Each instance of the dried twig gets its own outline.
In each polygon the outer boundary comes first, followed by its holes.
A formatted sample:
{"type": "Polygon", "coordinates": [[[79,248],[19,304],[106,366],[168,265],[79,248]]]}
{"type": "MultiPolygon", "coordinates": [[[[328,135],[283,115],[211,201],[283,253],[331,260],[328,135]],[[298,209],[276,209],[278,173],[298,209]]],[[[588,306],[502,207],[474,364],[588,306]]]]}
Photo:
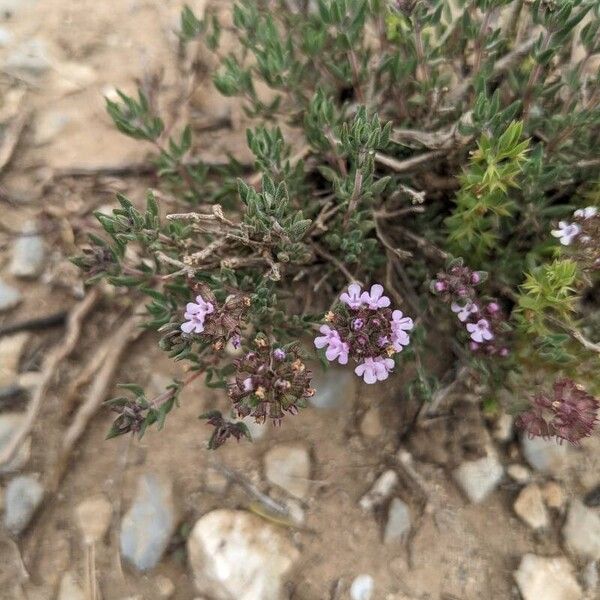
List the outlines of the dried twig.
{"type": "Polygon", "coordinates": [[[381,153],[375,153],[375,159],[377,162],[386,166],[398,173],[406,173],[428,164],[444,156],[447,153],[440,151],[432,151],[409,158],[410,159],[399,160],[381,153]]]}
{"type": "Polygon", "coordinates": [[[0,326],[0,336],[12,334],[17,332],[44,329],[65,324],[68,314],[66,311],[61,311],[49,316],[38,317],[2,326],[0,326]]]}
{"type": "Polygon", "coordinates": [[[360,283],[352,273],[346,268],[344,264],[335,257],[328,252],[318,244],[316,242],[312,242],[311,245],[315,252],[325,259],[332,263],[334,265],[342,272],[349,282],[356,282],[360,283]]]}
{"type": "Polygon", "coordinates": [[[53,487],[56,488],[66,468],[70,454],[87,427],[88,423],[104,400],[112,384],[115,373],[120,365],[122,355],[132,342],[140,336],[143,331],[140,326],[140,318],[137,312],[143,310],[143,303],[134,309],[134,315],[128,318],[124,324],[116,327],[114,333],[103,343],[111,350],[106,354],[106,358],[95,379],[84,403],[79,407],[71,424],[64,434],[53,480],[53,487]]]}
{"type": "Polygon", "coordinates": [[[53,378],[56,374],[59,364],[74,350],[80,335],[83,322],[100,297],[100,292],[98,288],[94,288],[89,291],[84,299],[76,305],[68,317],[66,333],[61,343],[45,356],[40,381],[29,404],[25,420],[21,426],[0,453],[0,465],[4,465],[10,461],[26,438],[33,426],[44,398],[53,378]]]}

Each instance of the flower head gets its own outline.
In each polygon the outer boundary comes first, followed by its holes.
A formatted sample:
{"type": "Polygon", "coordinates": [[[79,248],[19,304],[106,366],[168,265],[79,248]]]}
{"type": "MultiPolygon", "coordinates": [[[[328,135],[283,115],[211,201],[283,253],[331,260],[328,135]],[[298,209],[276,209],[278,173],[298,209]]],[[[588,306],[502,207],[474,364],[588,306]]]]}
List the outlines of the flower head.
{"type": "Polygon", "coordinates": [[[184,318],[187,320],[181,326],[181,330],[185,333],[189,334],[194,333],[198,334],[204,332],[204,322],[207,315],[214,312],[214,305],[210,302],[206,302],[201,295],[197,295],[195,303],[191,302],[187,303],[184,318]]]}
{"type": "Polygon", "coordinates": [[[486,319],[481,319],[474,323],[468,323],[466,326],[467,331],[470,333],[470,336],[473,341],[478,343],[482,343],[486,341],[492,340],[494,336],[490,328],[490,322],[486,319]]]}
{"type": "Polygon", "coordinates": [[[598,422],[598,412],[600,405],[597,399],[590,395],[579,385],[570,379],[564,378],[556,381],[553,386],[553,395],[542,393],[538,394],[533,398],[531,408],[520,415],[516,422],[518,426],[527,432],[530,436],[555,437],[559,440],[566,440],[575,445],[582,439],[591,435],[598,422]]]}
{"type": "Polygon", "coordinates": [[[564,221],[560,221],[557,229],[551,231],[551,233],[554,237],[558,238],[561,244],[566,246],[571,244],[574,239],[578,236],[581,231],[581,227],[575,223],[569,223],[564,221]]]}
{"type": "Polygon", "coordinates": [[[574,216],[585,219],[591,218],[597,215],[598,211],[597,207],[593,206],[589,206],[582,209],[579,209],[574,212],[574,216]]]}
{"type": "Polygon", "coordinates": [[[395,364],[393,359],[381,357],[367,357],[355,368],[355,372],[359,377],[363,377],[366,384],[372,384],[387,379],[395,364]]]}
{"type": "Polygon", "coordinates": [[[320,335],[315,338],[314,343],[317,348],[324,349],[326,358],[330,361],[337,361],[341,364],[347,364],[351,357],[358,365],[356,373],[368,383],[372,383],[386,379],[395,362],[390,357],[399,352],[411,342],[408,333],[414,326],[412,319],[406,316],[399,310],[389,309],[390,301],[383,293],[383,286],[374,283],[369,292],[360,292],[360,287],[356,284],[351,284],[346,292],[341,294],[340,299],[344,303],[334,308],[327,319],[327,323],[320,326],[320,335]]]}
{"type": "Polygon", "coordinates": [[[275,346],[263,336],[256,337],[264,343],[255,344],[255,350],[248,352],[234,363],[236,370],[234,380],[228,385],[228,392],[238,416],[242,417],[251,416],[258,422],[264,422],[268,417],[276,424],[280,423],[285,413],[297,413],[299,409],[305,406],[306,399],[314,394],[314,390],[310,387],[311,372],[307,370],[296,349],[292,347],[285,350],[275,346]]]}
{"type": "Polygon", "coordinates": [[[379,308],[384,308],[390,306],[390,299],[383,295],[384,288],[379,284],[374,284],[371,288],[370,293],[364,292],[362,293],[361,298],[362,302],[368,306],[372,310],[376,310],[379,308]]]}
{"type": "Polygon", "coordinates": [[[457,314],[458,318],[461,322],[467,321],[470,317],[472,315],[480,311],[478,307],[474,302],[467,302],[466,304],[462,305],[454,301],[451,306],[452,311],[457,314]]]}
{"type": "Polygon", "coordinates": [[[353,283],[349,285],[347,292],[343,292],[340,296],[340,300],[351,308],[356,309],[360,308],[363,304],[361,293],[361,287],[358,283],[353,283]]]}

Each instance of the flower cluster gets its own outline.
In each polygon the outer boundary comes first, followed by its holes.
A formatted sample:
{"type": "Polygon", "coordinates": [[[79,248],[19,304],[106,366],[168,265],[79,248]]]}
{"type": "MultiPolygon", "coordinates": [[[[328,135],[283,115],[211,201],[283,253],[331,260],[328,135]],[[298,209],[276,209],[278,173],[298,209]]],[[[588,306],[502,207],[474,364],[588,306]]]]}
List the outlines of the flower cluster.
{"type": "Polygon", "coordinates": [[[484,352],[489,355],[507,356],[509,352],[505,342],[506,319],[499,303],[495,300],[483,301],[476,287],[486,279],[487,273],[479,271],[473,271],[462,263],[462,259],[456,259],[449,265],[447,270],[437,274],[430,287],[432,292],[439,296],[444,302],[450,304],[452,312],[456,314],[458,319],[465,328],[470,341],[469,345],[472,351],[484,352]]]}
{"type": "Polygon", "coordinates": [[[307,370],[297,351],[294,347],[283,348],[272,344],[264,336],[258,335],[254,341],[255,349],[246,353],[234,362],[236,370],[234,380],[228,387],[228,393],[233,402],[235,410],[240,417],[252,416],[256,422],[264,422],[269,417],[276,425],[280,423],[285,413],[295,414],[306,405],[306,399],[314,395],[315,390],[310,387],[311,372],[307,370]]]}
{"type": "Polygon", "coordinates": [[[498,301],[492,300],[484,303],[473,299],[463,304],[453,302],[450,309],[456,314],[460,322],[463,323],[470,339],[470,347],[472,351],[482,351],[489,355],[497,355],[504,357],[510,353],[505,343],[505,336],[506,320],[498,301]]]}
{"type": "Polygon", "coordinates": [[[340,297],[341,301],[334,310],[326,315],[327,324],[323,324],[320,328],[321,335],[315,338],[314,343],[317,348],[324,349],[326,358],[330,361],[337,361],[344,366],[351,359],[358,364],[354,372],[368,384],[387,379],[395,364],[392,357],[411,342],[408,333],[413,327],[413,321],[399,310],[390,309],[390,299],[383,295],[383,287],[378,284],[373,285],[369,292],[363,291],[358,283],[352,283],[340,297]]]}
{"type": "Polygon", "coordinates": [[[240,332],[245,314],[250,304],[250,298],[240,294],[228,296],[223,304],[219,304],[211,290],[202,284],[198,284],[199,293],[196,297],[194,302],[187,303],[184,315],[185,321],[179,326],[182,333],[187,336],[203,335],[213,341],[215,350],[221,350],[227,341],[231,341],[234,347],[239,348],[241,341],[241,336],[240,332]]]}
{"type": "Polygon", "coordinates": [[[598,410],[600,406],[598,400],[588,393],[579,385],[572,380],[567,378],[558,380],[554,383],[552,396],[542,393],[534,397],[530,409],[519,416],[516,421],[517,425],[532,437],[538,436],[546,438],[555,437],[559,440],[565,440],[576,445],[582,439],[591,435],[598,422],[598,410]]]}
{"type": "Polygon", "coordinates": [[[452,261],[446,270],[438,273],[435,279],[431,282],[430,286],[431,292],[441,297],[443,301],[449,303],[453,301],[467,301],[474,298],[477,294],[476,287],[482,283],[487,278],[487,273],[480,271],[474,271],[464,265],[461,258],[452,261]]]}
{"type": "Polygon", "coordinates": [[[600,211],[594,206],[589,206],[585,208],[576,210],[573,216],[573,222],[560,221],[557,229],[551,231],[552,235],[557,238],[563,246],[570,246],[573,257],[584,269],[595,270],[600,270],[600,211]]]}

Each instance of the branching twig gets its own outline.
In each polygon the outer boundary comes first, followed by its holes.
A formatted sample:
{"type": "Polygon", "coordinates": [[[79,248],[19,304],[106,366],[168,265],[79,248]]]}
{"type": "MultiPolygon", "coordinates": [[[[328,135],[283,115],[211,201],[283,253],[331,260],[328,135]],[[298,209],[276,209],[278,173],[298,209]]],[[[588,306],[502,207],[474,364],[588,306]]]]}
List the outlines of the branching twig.
{"type": "Polygon", "coordinates": [[[375,159],[377,162],[386,166],[398,173],[405,173],[414,170],[445,156],[445,152],[439,151],[432,151],[409,158],[410,159],[399,160],[381,153],[375,153],[375,159]]]}

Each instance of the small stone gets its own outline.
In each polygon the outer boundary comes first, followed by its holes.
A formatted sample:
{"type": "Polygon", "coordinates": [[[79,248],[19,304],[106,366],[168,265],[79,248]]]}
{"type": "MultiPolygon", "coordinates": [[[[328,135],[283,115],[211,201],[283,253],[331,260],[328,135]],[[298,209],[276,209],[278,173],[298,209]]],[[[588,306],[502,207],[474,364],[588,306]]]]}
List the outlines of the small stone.
{"type": "Polygon", "coordinates": [[[188,555],[198,591],[215,600],[284,600],[284,584],[294,565],[299,560],[299,553],[284,534],[283,530],[246,511],[219,509],[208,513],[196,522],[188,539],[188,555]]]}
{"type": "Polygon", "coordinates": [[[22,295],[19,290],[9,285],[0,278],[0,312],[5,312],[17,306],[22,300],[22,295]]]}
{"type": "Polygon", "coordinates": [[[411,526],[411,515],[410,510],[406,503],[398,498],[393,498],[388,511],[388,515],[383,538],[385,544],[404,539],[410,530],[411,526]]]}
{"type": "Polygon", "coordinates": [[[124,515],[121,526],[120,541],[121,551],[124,557],[142,572],[148,570],[158,564],[168,545],[176,525],[176,517],[171,484],[163,481],[154,475],[148,474],[140,477],[136,496],[128,512],[124,515]]]}
{"type": "Polygon", "coordinates": [[[362,435],[369,438],[379,438],[383,433],[383,426],[381,421],[380,410],[377,406],[371,406],[365,413],[361,421],[360,428],[362,435]]]}
{"type": "Polygon", "coordinates": [[[97,543],[103,540],[110,526],[112,518],[112,505],[103,494],[99,494],[90,497],[79,503],[75,510],[77,522],[79,528],[83,535],[84,542],[87,544],[97,543]]]}
{"type": "Polygon", "coordinates": [[[310,456],[307,448],[301,445],[286,445],[273,446],[266,454],[264,460],[265,476],[271,483],[280,487],[293,496],[303,499],[307,496],[309,490],[310,480],[310,456]]]}
{"type": "Polygon", "coordinates": [[[594,509],[586,507],[580,500],[572,500],[570,503],[566,521],[562,532],[566,545],[569,549],[580,557],[595,560],[600,560],[600,513],[594,509]]]}
{"type": "Polygon", "coordinates": [[[503,468],[493,448],[489,447],[487,456],[475,460],[463,462],[454,472],[454,479],[467,497],[473,503],[478,503],[483,501],[497,487],[503,476],[503,468]]]}
{"type": "Polygon", "coordinates": [[[33,137],[33,143],[37,146],[45,145],[53,141],[65,128],[71,121],[71,117],[67,114],[59,112],[45,112],[38,116],[35,122],[33,137]]]}
{"type": "MultiPolygon", "coordinates": [[[[22,413],[2,413],[0,416],[0,453],[9,444],[15,434],[22,426],[25,420],[25,415],[22,413]]],[[[7,464],[0,466],[0,474],[12,473],[20,470],[28,463],[31,453],[31,438],[28,436],[18,449],[15,455],[7,464]]]]}
{"type": "Polygon", "coordinates": [[[206,490],[212,493],[221,495],[225,493],[229,485],[229,481],[225,475],[212,467],[207,467],[207,468],[204,474],[204,485],[206,490]]]}
{"type": "Polygon", "coordinates": [[[534,484],[530,484],[521,490],[513,506],[516,514],[528,525],[533,529],[537,529],[546,528],[549,524],[549,518],[543,500],[542,493],[538,485],[534,484]]]}
{"type": "Polygon", "coordinates": [[[524,457],[530,466],[535,470],[542,473],[555,474],[559,474],[565,467],[567,463],[569,450],[567,444],[558,444],[555,440],[538,437],[530,437],[524,434],[521,438],[521,446],[524,457]]]}
{"type": "Polygon", "coordinates": [[[26,529],[40,504],[44,495],[44,489],[37,479],[31,476],[18,476],[11,480],[7,487],[5,497],[5,516],[4,520],[6,528],[16,536],[26,529]]]}
{"type": "Polygon", "coordinates": [[[4,65],[5,70],[13,74],[18,75],[37,78],[47,72],[50,67],[50,62],[48,58],[48,49],[46,44],[43,40],[34,38],[24,42],[13,50],[8,56],[4,65]]]}
{"type": "Polygon", "coordinates": [[[355,397],[355,393],[357,378],[352,372],[346,369],[339,369],[332,367],[325,371],[317,366],[313,371],[314,374],[312,384],[316,391],[309,401],[312,406],[321,409],[331,409],[340,408],[351,403],[355,397]]]}
{"type": "Polygon", "coordinates": [[[522,484],[529,482],[531,479],[531,472],[523,465],[517,463],[513,463],[507,467],[507,472],[508,476],[516,482],[522,484]]]}
{"type": "Polygon", "coordinates": [[[502,413],[495,422],[492,435],[495,440],[501,443],[509,442],[512,439],[514,431],[514,417],[507,413],[502,413]]]}
{"type": "Polygon", "coordinates": [[[0,338],[0,387],[13,384],[17,378],[20,361],[24,349],[30,338],[28,332],[23,332],[3,338],[0,338]]]}
{"type": "Polygon", "coordinates": [[[373,596],[375,586],[373,577],[367,574],[361,574],[356,577],[351,584],[350,595],[352,600],[371,600],[373,596]]]}
{"type": "Polygon", "coordinates": [[[562,510],[566,502],[566,496],[563,488],[557,482],[549,481],[542,487],[542,495],[547,506],[552,509],[558,510],[562,510]]]}
{"type": "Polygon", "coordinates": [[[35,278],[39,276],[43,269],[46,257],[46,252],[44,246],[43,238],[37,234],[37,225],[32,221],[28,221],[24,226],[22,230],[22,234],[17,240],[13,248],[12,256],[9,271],[12,276],[23,278],[35,278]]]}
{"type": "Polygon", "coordinates": [[[542,557],[531,554],[525,554],[522,559],[519,568],[514,574],[520,592],[524,600],[581,600],[583,593],[573,573],[573,569],[570,563],[563,557],[542,557]]]}
{"type": "Polygon", "coordinates": [[[397,472],[393,470],[387,470],[381,474],[367,493],[360,499],[359,504],[362,509],[366,511],[369,511],[380,505],[388,499],[392,494],[394,489],[397,485],[399,480],[397,472]]]}
{"type": "Polygon", "coordinates": [[[13,39],[12,33],[2,26],[0,29],[0,47],[5,47],[11,44],[13,39]]]}
{"type": "Polygon", "coordinates": [[[66,572],[61,579],[57,600],[86,600],[86,596],[74,573],[70,572],[66,572]]]}
{"type": "Polygon", "coordinates": [[[172,580],[167,577],[162,575],[158,575],[155,580],[156,585],[159,594],[161,598],[168,598],[172,597],[175,592],[175,585],[172,580]]]}

